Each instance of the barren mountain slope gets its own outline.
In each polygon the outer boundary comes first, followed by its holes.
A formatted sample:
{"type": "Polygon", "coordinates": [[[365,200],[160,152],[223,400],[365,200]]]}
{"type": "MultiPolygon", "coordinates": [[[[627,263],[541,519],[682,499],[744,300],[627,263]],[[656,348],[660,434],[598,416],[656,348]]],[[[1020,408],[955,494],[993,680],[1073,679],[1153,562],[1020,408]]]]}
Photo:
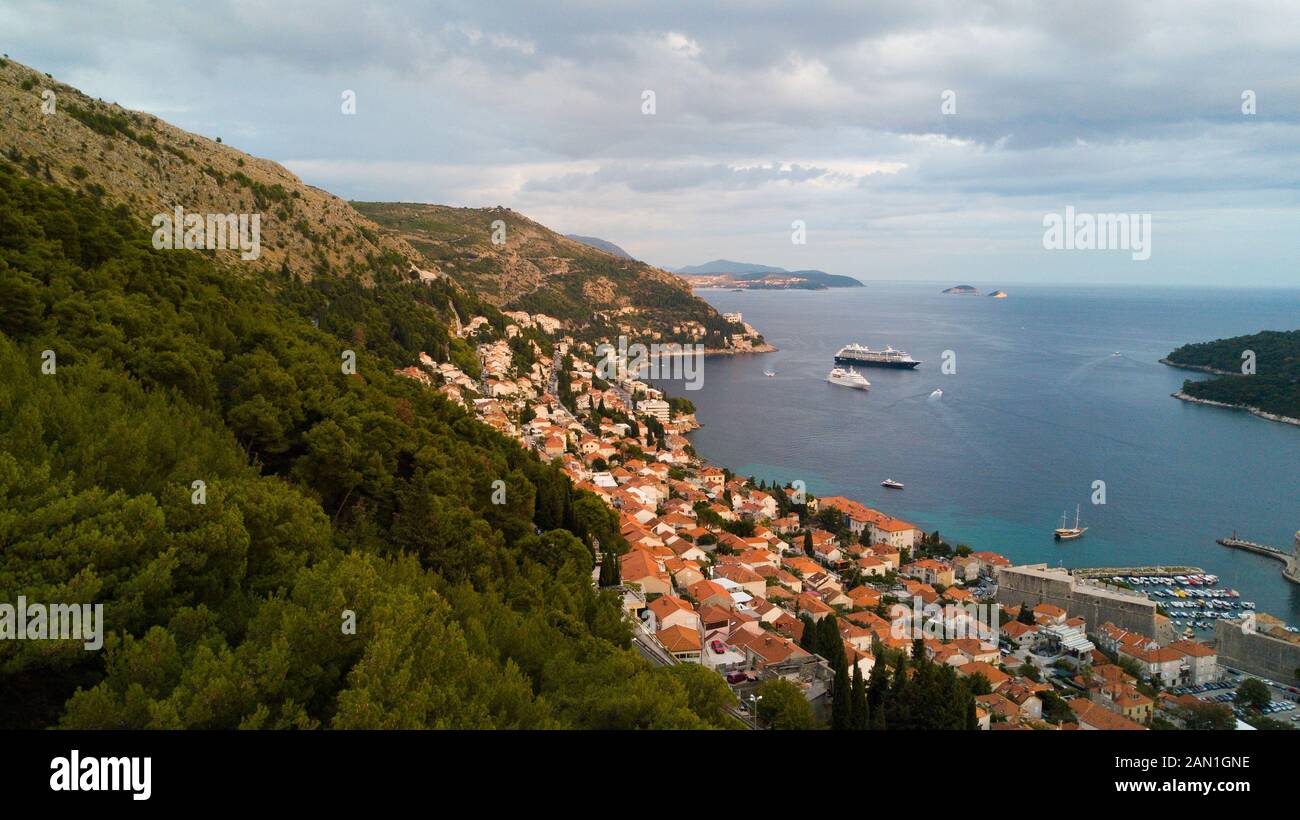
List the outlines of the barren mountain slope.
{"type": "Polygon", "coordinates": [[[625,332],[672,341],[705,340],[710,348],[723,349],[730,334],[744,332],[741,326],[724,320],[710,305],[692,294],[689,285],[676,275],[635,260],[623,258],[567,238],[507,208],[457,208],[428,204],[355,202],[356,209],[382,226],[386,235],[411,245],[422,255],[422,267],[436,268],[503,309],[545,313],[565,321],[573,331],[587,336],[625,332]]]}
{"type": "MultiPolygon", "coordinates": [[[[391,250],[415,262],[417,255],[402,242],[382,237],[374,224],[357,213],[345,200],[306,184],[277,163],[252,156],[211,139],[186,132],[154,116],[90,98],[77,90],[10,59],[0,66],[0,149],[7,158],[45,181],[89,192],[110,203],[121,202],[146,222],[158,213],[172,214],[177,206],[192,214],[260,214],[261,254],[256,260],[242,263],[277,270],[285,264],[300,277],[363,266],[369,255],[391,250]]],[[[216,251],[224,261],[240,261],[237,251],[216,251]]]]}

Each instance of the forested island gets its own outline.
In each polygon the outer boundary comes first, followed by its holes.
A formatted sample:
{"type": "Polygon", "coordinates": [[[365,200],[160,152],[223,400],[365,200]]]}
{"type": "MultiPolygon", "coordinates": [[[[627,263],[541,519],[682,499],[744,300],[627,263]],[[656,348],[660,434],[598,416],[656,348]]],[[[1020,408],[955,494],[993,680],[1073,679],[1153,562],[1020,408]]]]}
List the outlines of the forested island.
{"type": "Polygon", "coordinates": [[[1202,371],[1217,377],[1205,380],[1187,380],[1176,397],[1186,400],[1242,408],[1268,419],[1300,424],[1300,330],[1287,331],[1264,331],[1254,334],[1185,345],[1173,351],[1160,362],[1171,366],[1202,371]]]}

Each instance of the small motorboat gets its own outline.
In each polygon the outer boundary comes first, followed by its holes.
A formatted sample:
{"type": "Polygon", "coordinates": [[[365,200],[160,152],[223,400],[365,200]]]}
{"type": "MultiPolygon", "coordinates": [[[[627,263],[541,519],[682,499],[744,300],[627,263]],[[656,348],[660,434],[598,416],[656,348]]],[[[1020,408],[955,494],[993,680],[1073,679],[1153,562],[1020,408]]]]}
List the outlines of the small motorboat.
{"type": "Polygon", "coordinates": [[[943,394],[942,389],[936,388],[929,396],[930,399],[937,399],[942,398],[943,394]]]}
{"type": "Polygon", "coordinates": [[[881,482],[882,487],[893,489],[903,489],[905,485],[891,478],[888,478],[881,482]]]}
{"type": "Polygon", "coordinates": [[[776,372],[771,370],[764,370],[763,375],[766,377],[774,377],[776,374],[776,372]]]}

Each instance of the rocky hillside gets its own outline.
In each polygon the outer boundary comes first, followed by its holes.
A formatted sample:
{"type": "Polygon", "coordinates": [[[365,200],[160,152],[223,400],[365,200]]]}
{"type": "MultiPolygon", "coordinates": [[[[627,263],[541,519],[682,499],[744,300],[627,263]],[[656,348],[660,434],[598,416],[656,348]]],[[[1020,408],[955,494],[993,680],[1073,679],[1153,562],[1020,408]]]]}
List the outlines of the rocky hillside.
{"type": "Polygon", "coordinates": [[[508,209],[463,209],[432,205],[351,203],[309,185],[275,162],[255,157],[217,141],[181,130],[154,116],[88,97],[77,89],[10,59],[0,63],[0,154],[32,178],[85,193],[107,205],[121,205],[147,225],[157,215],[174,213],[260,215],[260,251],[255,259],[241,259],[240,250],[208,250],[220,262],[311,281],[325,274],[354,274],[370,285],[380,266],[405,278],[413,268],[428,274],[445,273],[474,296],[498,307],[544,313],[563,320],[567,331],[594,340],[624,333],[644,340],[703,341],[713,349],[734,349],[733,337],[745,328],[726,321],[674,275],[634,260],[620,258],[555,233],[508,209]],[[493,223],[499,220],[505,225],[503,244],[492,242],[493,223]]]}
{"type": "MultiPolygon", "coordinates": [[[[419,257],[400,241],[382,236],[375,225],[357,213],[346,201],[307,184],[275,162],[258,158],[216,141],[181,130],[156,117],[89,97],[76,89],[14,61],[4,60],[0,70],[0,153],[41,181],[83,191],[110,203],[124,203],[132,213],[148,222],[156,213],[172,213],[178,205],[187,212],[205,214],[260,214],[260,257],[242,264],[280,271],[284,266],[303,279],[322,273],[364,269],[368,258],[383,251],[397,252],[413,262],[419,257]]],[[[236,251],[214,251],[225,262],[240,259],[236,251]]]]}
{"type": "Polygon", "coordinates": [[[567,238],[507,208],[474,209],[422,204],[353,202],[357,211],[382,226],[385,238],[406,243],[421,254],[421,267],[441,271],[502,309],[543,313],[564,320],[568,329],[580,337],[593,338],[625,333],[672,341],[704,340],[710,348],[723,349],[730,345],[730,335],[743,332],[742,326],[725,321],[710,305],[692,295],[689,286],[674,274],[632,259],[620,257],[567,238]]]}

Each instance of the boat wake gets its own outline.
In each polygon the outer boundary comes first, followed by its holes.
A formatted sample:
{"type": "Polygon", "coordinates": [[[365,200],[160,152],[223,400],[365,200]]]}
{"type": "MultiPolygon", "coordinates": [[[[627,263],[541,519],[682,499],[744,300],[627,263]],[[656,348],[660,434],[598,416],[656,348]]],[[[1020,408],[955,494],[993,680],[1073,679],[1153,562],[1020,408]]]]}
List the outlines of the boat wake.
{"type": "MultiPolygon", "coordinates": [[[[901,403],[923,398],[929,399],[934,398],[937,402],[937,397],[934,397],[934,391],[921,391],[923,392],[914,393],[899,397],[890,403],[881,405],[881,409],[889,409],[894,407],[901,403]]],[[[938,391],[942,396],[942,391],[938,391]]]]}
{"type": "Polygon", "coordinates": [[[1113,360],[1113,356],[1108,355],[1099,357],[1091,359],[1079,365],[1065,375],[1062,381],[1064,385],[1071,385],[1080,381],[1099,365],[1113,360]]]}

